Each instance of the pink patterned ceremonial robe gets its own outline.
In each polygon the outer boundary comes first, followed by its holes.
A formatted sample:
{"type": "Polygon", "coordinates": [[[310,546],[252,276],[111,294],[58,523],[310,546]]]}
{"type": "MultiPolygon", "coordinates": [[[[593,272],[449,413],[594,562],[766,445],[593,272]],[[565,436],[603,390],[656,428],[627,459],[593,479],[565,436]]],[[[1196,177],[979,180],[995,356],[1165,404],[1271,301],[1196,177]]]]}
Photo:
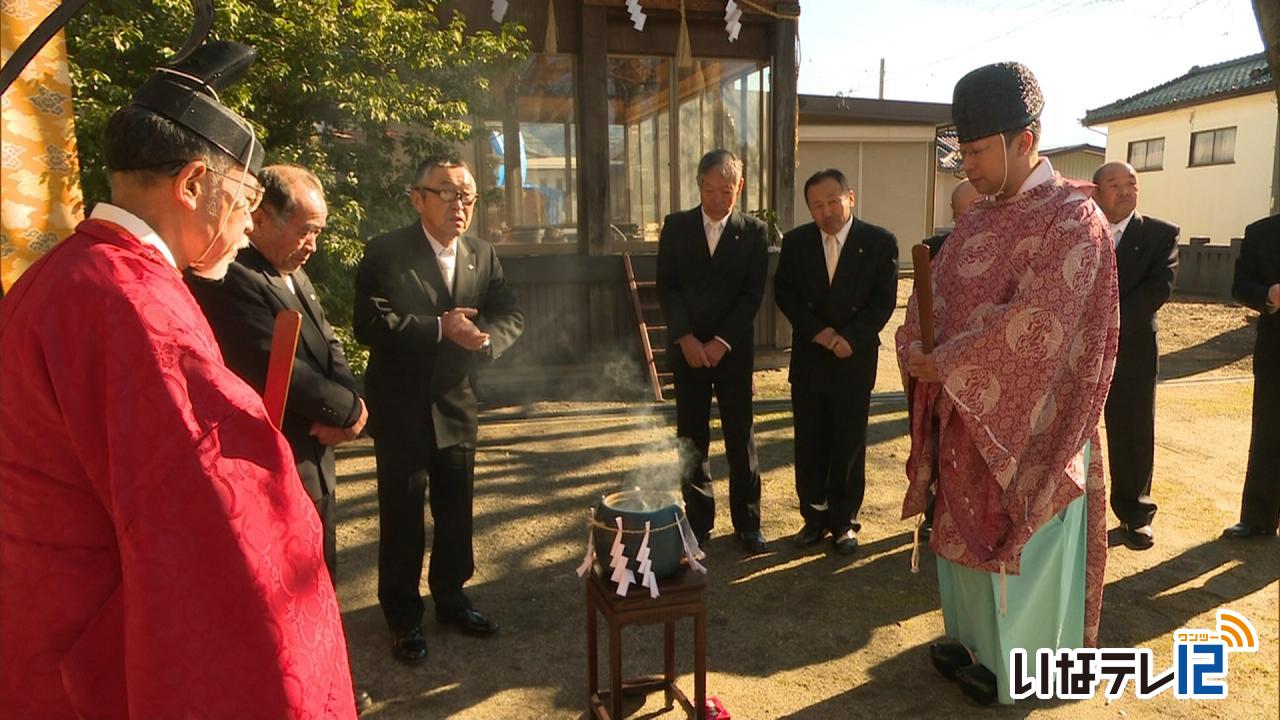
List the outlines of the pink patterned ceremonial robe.
{"type": "MultiPolygon", "coordinates": [[[[1119,324],[1115,261],[1107,224],[1092,199],[1057,175],[1005,201],[983,200],[962,216],[933,264],[935,359],[942,383],[909,381],[912,444],[906,468],[910,482],[903,508],[904,519],[924,511],[932,472],[934,423],[939,435],[939,494],[930,544],[937,555],[963,566],[995,573],[1019,574],[1021,550],[1035,531],[1087,491],[1085,642],[1096,645],[1106,554],[1106,492],[1098,424],[1113,374],[1119,324]],[[1091,440],[1090,463],[1085,469],[1081,449],[1091,440]]],[[[895,342],[904,376],[908,349],[921,338],[917,302],[914,294],[895,342]]]]}
{"type": "Polygon", "coordinates": [[[113,224],[91,219],[29,269],[0,304],[0,671],[0,715],[16,718],[355,718],[345,641],[334,593],[323,563],[320,520],[299,482],[289,447],[269,423],[260,398],[224,366],[214,337],[177,271],[160,253],[113,224]]]}

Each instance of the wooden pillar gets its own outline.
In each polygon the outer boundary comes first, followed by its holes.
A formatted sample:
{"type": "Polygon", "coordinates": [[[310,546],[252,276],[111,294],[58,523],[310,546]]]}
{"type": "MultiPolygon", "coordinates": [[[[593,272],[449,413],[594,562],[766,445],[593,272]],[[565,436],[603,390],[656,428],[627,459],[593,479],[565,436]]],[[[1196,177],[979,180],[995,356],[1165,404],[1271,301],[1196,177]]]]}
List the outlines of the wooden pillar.
{"type": "Polygon", "coordinates": [[[578,73],[577,113],[578,117],[579,199],[578,209],[579,249],[582,254],[604,255],[610,221],[607,56],[607,8],[586,3],[581,10],[581,40],[578,73]]]}
{"type": "Polygon", "coordinates": [[[797,47],[798,20],[800,9],[799,2],[778,2],[776,12],[793,16],[789,19],[776,19],[774,23],[773,62],[770,75],[772,83],[772,117],[773,141],[771,146],[773,180],[770,186],[771,205],[778,214],[780,228],[784,231],[795,226],[794,194],[796,161],[798,106],[797,83],[798,78],[797,47]]]}

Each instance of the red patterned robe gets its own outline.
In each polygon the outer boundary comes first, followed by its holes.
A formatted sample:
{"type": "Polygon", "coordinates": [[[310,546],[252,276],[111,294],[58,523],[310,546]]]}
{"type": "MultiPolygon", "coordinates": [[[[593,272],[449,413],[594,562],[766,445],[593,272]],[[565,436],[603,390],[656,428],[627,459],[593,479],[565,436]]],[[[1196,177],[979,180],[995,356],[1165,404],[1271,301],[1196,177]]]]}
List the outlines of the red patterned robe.
{"type": "MultiPolygon", "coordinates": [[[[903,519],[924,512],[932,474],[935,428],[939,435],[941,481],[930,544],[938,556],[963,566],[994,573],[1019,574],[1022,548],[1039,528],[1087,491],[1084,642],[1096,646],[1106,555],[1106,497],[1102,455],[1097,426],[1113,374],[1119,325],[1115,262],[1107,223],[1086,192],[1059,178],[1045,162],[1034,172],[1045,179],[1006,201],[983,200],[962,216],[933,264],[935,362],[943,383],[910,382],[912,442],[907,468],[910,485],[903,505],[903,519]],[[1092,442],[1088,469],[1078,460],[1085,443],[1092,442]]],[[[918,308],[914,294],[896,343],[904,375],[908,349],[920,339],[918,308]]]]}
{"type": "Polygon", "coordinates": [[[0,663],[0,714],[16,718],[354,718],[354,706],[345,641],[336,602],[322,559],[320,522],[298,479],[288,444],[270,425],[259,397],[224,366],[214,337],[176,269],[157,251],[115,225],[91,219],[26,272],[0,304],[0,663]]]}

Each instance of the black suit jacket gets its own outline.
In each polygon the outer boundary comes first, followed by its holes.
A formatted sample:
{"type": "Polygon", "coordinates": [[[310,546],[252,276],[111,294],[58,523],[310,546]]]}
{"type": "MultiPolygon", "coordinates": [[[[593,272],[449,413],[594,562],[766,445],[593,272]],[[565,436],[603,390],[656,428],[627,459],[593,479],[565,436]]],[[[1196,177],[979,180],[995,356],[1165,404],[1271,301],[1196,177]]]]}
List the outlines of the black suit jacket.
{"type": "Polygon", "coordinates": [[[753,321],[763,299],[768,270],[767,227],[762,221],[736,210],[729,215],[713,256],[709,252],[701,210],[700,205],[690,210],[670,214],[666,217],[660,237],[657,264],[657,289],[667,328],[671,363],[684,362],[676,344],[679,338],[691,333],[703,343],[720,336],[732,349],[716,369],[752,369],[753,345],[753,321]]]}
{"type": "Polygon", "coordinates": [[[1232,295],[1238,302],[1260,312],[1256,345],[1255,365],[1262,362],[1280,362],[1280,312],[1270,312],[1267,303],[1267,294],[1271,286],[1280,282],[1280,214],[1251,223],[1246,229],[1244,240],[1235,267],[1232,295]]]}
{"type": "Polygon", "coordinates": [[[851,392],[863,389],[869,378],[874,378],[881,331],[896,308],[898,248],[895,236],[884,228],[860,220],[855,217],[838,260],[834,277],[829,284],[821,230],[815,222],[795,228],[784,237],[775,283],[775,296],[778,305],[793,326],[790,380],[795,387],[828,392],[851,392]],[[853,351],[853,356],[843,360],[811,340],[825,327],[831,327],[848,342],[853,351]]]}
{"type": "Polygon", "coordinates": [[[291,446],[300,477],[313,501],[334,490],[336,473],[333,449],[317,441],[309,432],[313,422],[336,427],[351,427],[359,417],[358,393],[340,342],[335,338],[307,274],[300,269],[291,275],[299,293],[291,292],[285,280],[257,249],[251,246],[241,250],[222,281],[209,281],[187,273],[187,284],[208,319],[218,341],[227,366],[257,390],[264,391],[275,317],[282,309],[296,310],[303,316],[281,431],[291,446]]]}
{"type": "Polygon", "coordinates": [[[433,432],[437,447],[474,446],[477,434],[477,408],[474,371],[481,363],[497,357],[511,347],[523,331],[524,316],[511,289],[505,284],[502,267],[491,244],[472,237],[459,237],[454,289],[449,289],[420,222],[369,240],[355,277],[354,330],[357,340],[371,348],[366,376],[366,392],[370,407],[371,434],[378,440],[419,442],[433,432]],[[477,307],[476,325],[490,334],[491,348],[471,352],[439,336],[439,316],[453,307],[477,307]]]}
{"type": "Polygon", "coordinates": [[[1141,335],[1150,336],[1158,331],[1156,313],[1171,295],[1178,263],[1178,245],[1179,227],[1162,220],[1135,212],[1115,249],[1121,321],[1121,353],[1126,337],[1141,335]]]}

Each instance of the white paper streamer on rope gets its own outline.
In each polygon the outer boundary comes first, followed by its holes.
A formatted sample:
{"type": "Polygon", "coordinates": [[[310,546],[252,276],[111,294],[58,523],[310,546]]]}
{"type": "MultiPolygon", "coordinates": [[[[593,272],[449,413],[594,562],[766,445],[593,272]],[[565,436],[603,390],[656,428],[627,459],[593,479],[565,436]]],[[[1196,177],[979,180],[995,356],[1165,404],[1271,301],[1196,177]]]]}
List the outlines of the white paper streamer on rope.
{"type": "Polygon", "coordinates": [[[491,14],[494,22],[501,23],[507,12],[509,4],[508,0],[492,0],[491,9],[491,14]]]}
{"type": "Polygon", "coordinates": [[[703,574],[707,574],[707,569],[697,561],[705,558],[705,554],[699,546],[695,535],[685,515],[680,515],[677,520],[686,555],[690,568],[703,574]]]}
{"type": "Polygon", "coordinates": [[[646,520],[645,529],[637,555],[636,559],[639,565],[638,571],[642,579],[641,586],[649,588],[651,598],[656,599],[659,595],[656,577],[652,569],[651,553],[649,545],[651,522],[646,520]]]}
{"type": "Polygon", "coordinates": [[[617,584],[617,594],[625,597],[631,584],[635,582],[634,574],[627,567],[628,561],[625,555],[625,549],[622,541],[623,535],[623,522],[621,516],[615,518],[617,530],[610,554],[611,556],[610,567],[614,569],[610,579],[617,584]]]}
{"type": "Polygon", "coordinates": [[[576,570],[577,577],[584,577],[591,570],[594,558],[594,533],[596,524],[595,519],[595,508],[590,508],[590,522],[588,526],[588,539],[586,552],[582,562],[576,570]]]}
{"type": "Polygon", "coordinates": [[[731,43],[736,41],[742,28],[741,22],[742,10],[734,0],[729,0],[726,4],[725,17],[725,27],[728,37],[728,39],[731,43]]]}
{"type": "Polygon", "coordinates": [[[647,17],[642,8],[639,0],[627,0],[627,7],[633,26],[636,31],[643,31],[647,17]]]}

